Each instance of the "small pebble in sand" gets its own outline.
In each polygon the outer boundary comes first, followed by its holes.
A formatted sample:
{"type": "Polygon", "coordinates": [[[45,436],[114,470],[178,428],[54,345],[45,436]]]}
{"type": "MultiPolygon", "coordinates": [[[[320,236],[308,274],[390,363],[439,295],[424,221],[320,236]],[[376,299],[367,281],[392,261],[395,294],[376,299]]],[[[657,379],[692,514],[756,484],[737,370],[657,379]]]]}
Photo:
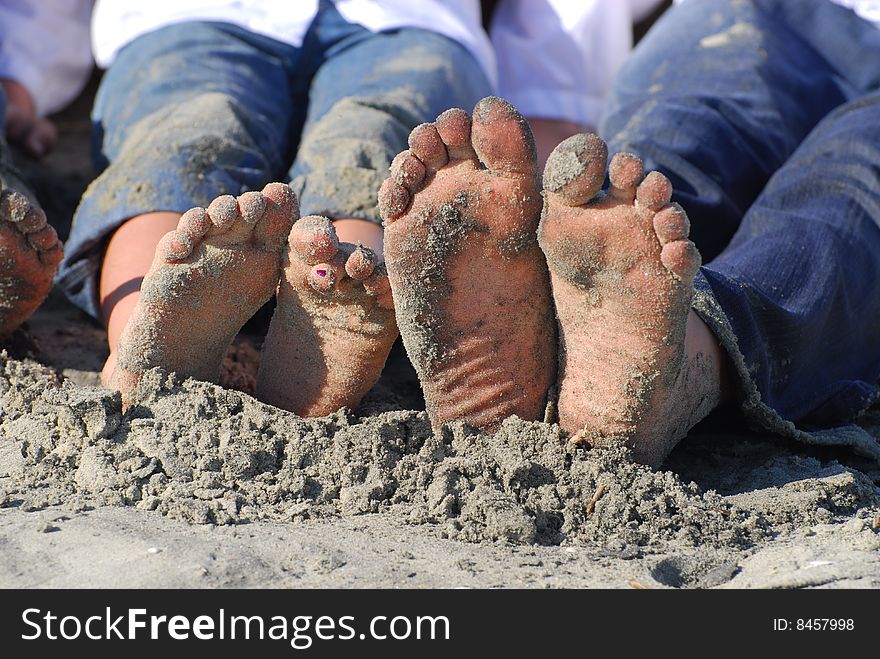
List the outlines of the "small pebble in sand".
{"type": "Polygon", "coordinates": [[[151,547],[147,549],[147,553],[150,554],[156,554],[161,553],[162,549],[158,547],[151,547]]]}

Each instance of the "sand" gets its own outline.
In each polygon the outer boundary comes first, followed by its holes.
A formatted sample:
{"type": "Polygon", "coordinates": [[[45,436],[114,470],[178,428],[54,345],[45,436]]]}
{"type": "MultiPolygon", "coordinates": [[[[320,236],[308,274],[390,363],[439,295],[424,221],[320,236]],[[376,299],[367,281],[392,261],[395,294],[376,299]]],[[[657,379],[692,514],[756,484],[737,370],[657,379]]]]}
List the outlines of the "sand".
{"type": "MultiPolygon", "coordinates": [[[[714,418],[696,428],[659,471],[632,464],[623,449],[588,451],[567,445],[556,425],[509,419],[496,434],[485,435],[455,423],[433,434],[410,369],[397,348],[382,379],[360,408],[309,421],[263,404],[243,392],[150,370],[138,389],[139,403],[123,414],[118,394],[96,386],[106,350],[104,331],[54,293],[0,358],[0,587],[19,587],[561,587],[672,588],[880,587],[880,466],[845,449],[822,448],[744,430],[737,417],[714,418]]],[[[239,342],[227,360],[225,383],[247,390],[254,383],[256,336],[239,342]]],[[[82,184],[82,162],[63,147],[42,174],[65,184],[58,196],[75,198],[70,189],[82,184]]],[[[880,442],[880,410],[860,418],[860,426],[880,442]]],[[[51,188],[43,178],[36,187],[40,194],[51,188]]],[[[67,134],[82,138],[81,124],[67,134]]]]}
{"type": "MultiPolygon", "coordinates": [[[[139,388],[140,403],[123,415],[118,394],[97,387],[103,334],[55,294],[15,345],[21,359],[0,355],[0,586],[269,587],[305,586],[384,587],[880,587],[880,467],[845,451],[812,448],[739,430],[730,419],[702,425],[675,452],[660,472],[628,462],[625,450],[585,451],[566,444],[555,425],[509,419],[495,435],[483,435],[456,423],[434,436],[406,377],[398,350],[387,374],[358,411],[344,410],[326,418],[307,420],[263,404],[239,391],[150,370],[139,388]]],[[[243,383],[255,366],[247,343],[238,346],[229,373],[243,383]]],[[[880,412],[862,418],[862,427],[880,437],[880,412]]]]}

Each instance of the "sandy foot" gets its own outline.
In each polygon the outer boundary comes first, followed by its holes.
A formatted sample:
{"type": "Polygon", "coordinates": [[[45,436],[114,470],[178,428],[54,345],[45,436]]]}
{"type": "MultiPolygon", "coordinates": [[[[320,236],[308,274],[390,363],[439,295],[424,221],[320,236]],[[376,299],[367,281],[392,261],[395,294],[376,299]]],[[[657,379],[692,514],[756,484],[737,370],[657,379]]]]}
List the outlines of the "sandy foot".
{"type": "Polygon", "coordinates": [[[48,224],[44,212],[19,192],[7,189],[0,191],[0,338],[6,338],[20,326],[46,298],[51,287],[53,278],[63,254],[63,249],[54,229],[48,224]]]}
{"type": "Polygon", "coordinates": [[[166,234],[157,247],[153,263],[143,282],[140,299],[122,334],[116,364],[108,384],[120,390],[125,401],[145,370],[156,366],[204,381],[216,381],[227,348],[242,326],[273,294],[279,279],[283,243],[298,212],[297,198],[286,184],[271,183],[260,192],[248,192],[237,198],[227,195],[216,198],[207,209],[193,208],[182,216],[176,230],[166,234]]]}
{"type": "Polygon", "coordinates": [[[377,381],[398,333],[387,274],[373,251],[362,246],[339,242],[331,220],[323,217],[310,216],[298,220],[290,234],[288,251],[284,261],[284,272],[278,293],[278,304],[265,342],[257,382],[257,397],[264,402],[310,417],[327,415],[343,407],[354,408],[377,381]]]}
{"type": "Polygon", "coordinates": [[[461,110],[447,110],[432,124],[419,125],[410,136],[410,149],[400,154],[392,165],[392,177],[382,185],[378,203],[386,223],[385,248],[398,322],[407,352],[419,375],[434,428],[452,420],[463,420],[478,428],[492,429],[511,414],[530,420],[543,418],[547,392],[555,373],[555,332],[546,264],[535,239],[541,204],[533,137],[525,121],[512,105],[492,96],[477,103],[472,120],[461,110]]]}
{"type": "Polygon", "coordinates": [[[579,440],[595,446],[622,439],[630,444],[638,461],[657,466],[684,434],[719,402],[718,374],[709,372],[714,366],[701,355],[686,357],[685,342],[695,274],[700,264],[700,254],[688,238],[689,222],[682,208],[670,202],[671,184],[657,171],[644,176],[641,160],[624,152],[613,158],[609,171],[611,186],[607,193],[600,192],[607,160],[607,147],[596,135],[577,135],[559,145],[548,161],[544,177],[546,204],[539,235],[549,265],[560,331],[559,424],[579,440]]]}

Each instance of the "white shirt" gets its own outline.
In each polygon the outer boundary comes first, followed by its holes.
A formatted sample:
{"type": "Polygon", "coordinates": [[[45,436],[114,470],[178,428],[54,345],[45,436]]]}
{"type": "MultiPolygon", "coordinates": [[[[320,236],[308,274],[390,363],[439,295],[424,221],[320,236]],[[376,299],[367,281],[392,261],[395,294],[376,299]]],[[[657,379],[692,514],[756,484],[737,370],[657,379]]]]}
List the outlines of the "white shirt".
{"type": "Polygon", "coordinates": [[[38,116],[43,116],[63,108],[79,93],[87,80],[93,66],[89,43],[89,18],[92,0],[0,0],[0,78],[15,79],[30,92],[38,116]]]}
{"type": "Polygon", "coordinates": [[[510,101],[527,117],[564,119],[592,127],[598,125],[615,74],[632,49],[632,24],[644,17],[659,4],[659,0],[515,0],[500,3],[493,18],[491,33],[497,56],[499,77],[498,94],[510,101]]]}
{"type": "MultiPolygon", "coordinates": [[[[614,74],[631,49],[631,25],[657,5],[660,0],[501,0],[493,20],[491,45],[481,27],[479,0],[337,0],[336,7],[345,19],[374,31],[414,26],[438,32],[458,41],[471,51],[500,95],[510,100],[528,116],[565,119],[588,125],[597,125],[614,74]]],[[[31,92],[40,115],[58,110],[75,97],[87,78],[91,65],[87,42],[88,17],[91,0],[0,0],[0,76],[16,79],[31,92]]],[[[99,65],[109,66],[119,49],[139,35],[171,23],[189,20],[223,20],[298,47],[317,11],[319,0],[97,0],[92,21],[92,47],[99,65]]],[[[831,0],[850,9],[880,28],[880,0],[831,0]]]]}
{"type": "MultiPolygon", "coordinates": [[[[191,20],[210,20],[227,22],[296,47],[300,46],[318,10],[319,0],[96,0],[92,30],[93,49],[97,63],[103,67],[109,66],[119,49],[140,35],[166,25],[191,20]]],[[[494,56],[490,42],[480,27],[481,14],[478,0],[336,0],[334,4],[341,15],[348,22],[361,25],[374,32],[404,27],[424,28],[450,37],[467,47],[487,71],[494,72],[494,56]]]]}
{"type": "Polygon", "coordinates": [[[862,18],[872,23],[880,29],[880,0],[831,0],[837,4],[852,10],[862,18]]]}

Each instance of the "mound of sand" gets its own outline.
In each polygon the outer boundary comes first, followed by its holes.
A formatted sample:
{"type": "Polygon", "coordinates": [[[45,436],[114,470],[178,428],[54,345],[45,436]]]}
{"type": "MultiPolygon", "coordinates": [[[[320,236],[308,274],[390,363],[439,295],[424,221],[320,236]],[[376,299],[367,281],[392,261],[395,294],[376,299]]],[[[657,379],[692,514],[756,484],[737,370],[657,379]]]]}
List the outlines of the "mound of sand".
{"type": "MultiPolygon", "coordinates": [[[[840,519],[876,503],[878,490],[865,473],[839,465],[772,456],[763,468],[804,475],[782,488],[754,483],[749,491],[725,495],[685,482],[672,471],[656,471],[631,463],[624,448],[585,452],[564,442],[557,425],[508,419],[497,433],[488,436],[456,423],[433,435],[425,412],[386,409],[374,402],[374,412],[358,416],[347,409],[321,419],[305,419],[261,403],[240,392],[151,370],[141,383],[138,404],[123,414],[118,393],[98,388],[78,386],[34,362],[12,360],[4,355],[0,363],[0,505],[35,510],[54,505],[77,510],[100,506],[133,506],[192,523],[225,525],[259,521],[281,522],[382,512],[409,524],[434,526],[442,537],[473,542],[561,545],[747,548],[797,526],[840,519]]],[[[776,483],[769,471],[766,484],[776,483]]]]}

